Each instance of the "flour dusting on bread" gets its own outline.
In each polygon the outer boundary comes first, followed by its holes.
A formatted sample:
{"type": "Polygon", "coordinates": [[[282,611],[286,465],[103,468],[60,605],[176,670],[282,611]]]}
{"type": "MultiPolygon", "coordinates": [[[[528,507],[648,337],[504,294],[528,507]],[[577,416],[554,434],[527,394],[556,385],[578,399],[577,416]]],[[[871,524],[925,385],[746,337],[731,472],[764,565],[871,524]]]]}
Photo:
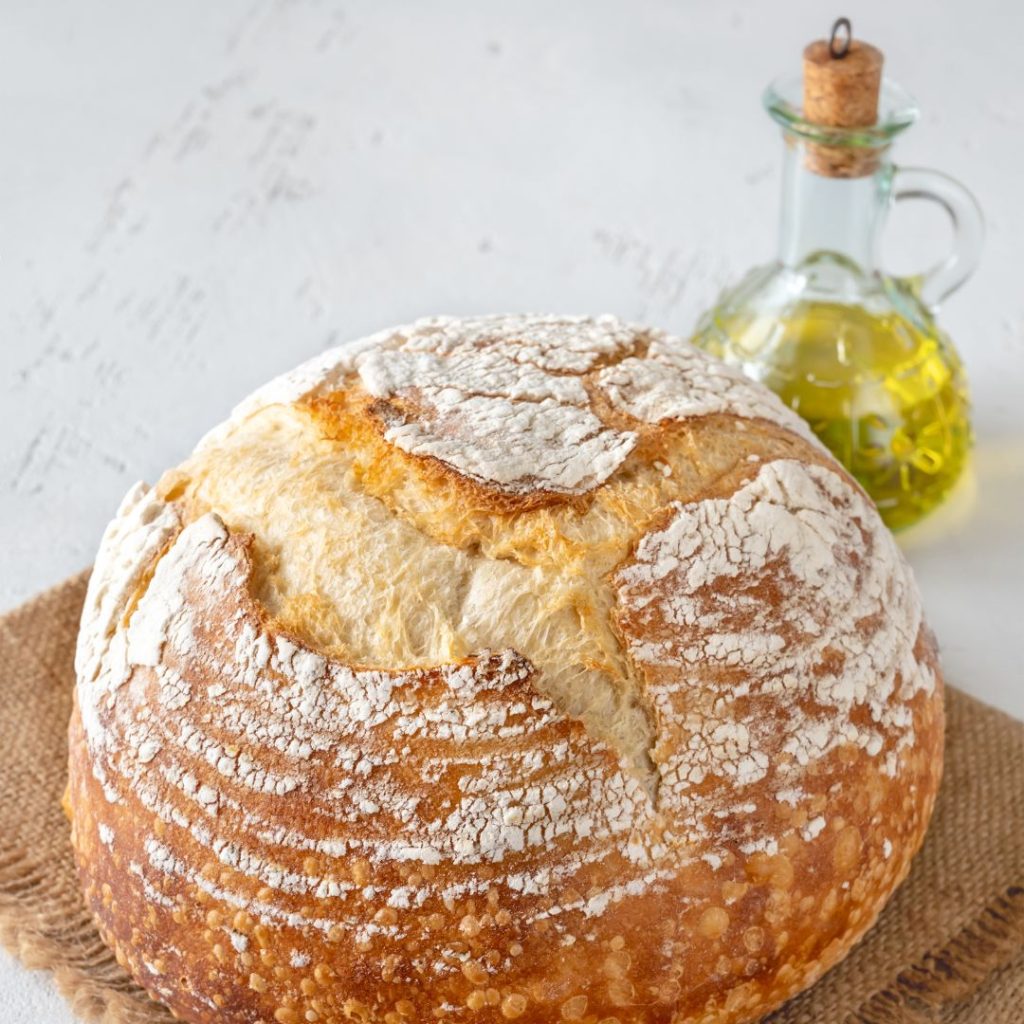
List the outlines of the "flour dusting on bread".
{"type": "MultiPolygon", "coordinates": [[[[863,494],[830,469],[781,459],[763,466],[755,479],[727,498],[675,506],[667,527],[642,538],[635,560],[617,573],[618,615],[634,658],[647,674],[648,690],[666,730],[657,756],[663,799],[687,808],[706,780],[717,777],[739,796],[753,783],[768,778],[759,798],[804,805],[807,786],[807,769],[840,745],[852,745],[881,760],[883,773],[896,775],[900,751],[914,743],[913,717],[895,694],[933,693],[936,681],[933,667],[914,656],[921,625],[920,603],[909,569],[863,494]]],[[[819,835],[823,820],[802,832],[808,842],[819,835]]]]}

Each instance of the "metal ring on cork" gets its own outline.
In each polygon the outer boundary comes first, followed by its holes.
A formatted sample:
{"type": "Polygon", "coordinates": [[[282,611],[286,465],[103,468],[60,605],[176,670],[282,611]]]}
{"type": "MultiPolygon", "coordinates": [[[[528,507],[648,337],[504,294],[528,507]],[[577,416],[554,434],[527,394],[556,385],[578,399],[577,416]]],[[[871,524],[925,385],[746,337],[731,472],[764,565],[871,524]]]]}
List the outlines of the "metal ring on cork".
{"type": "Polygon", "coordinates": [[[845,17],[840,17],[833,24],[830,35],[829,48],[830,55],[835,59],[842,59],[849,52],[852,40],[852,28],[850,20],[845,17]]]}

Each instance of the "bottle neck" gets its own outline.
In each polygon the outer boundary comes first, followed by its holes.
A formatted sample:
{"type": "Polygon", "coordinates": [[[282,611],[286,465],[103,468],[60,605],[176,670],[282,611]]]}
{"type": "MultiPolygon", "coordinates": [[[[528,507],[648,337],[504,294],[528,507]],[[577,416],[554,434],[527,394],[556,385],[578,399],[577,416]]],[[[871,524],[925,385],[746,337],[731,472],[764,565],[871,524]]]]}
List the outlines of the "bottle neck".
{"type": "Polygon", "coordinates": [[[829,177],[810,170],[805,159],[805,143],[792,137],[786,139],[782,191],[779,257],[784,266],[797,267],[818,253],[832,254],[853,262],[866,274],[876,270],[878,239],[887,211],[891,166],[883,158],[873,174],[851,178],[829,177]]]}

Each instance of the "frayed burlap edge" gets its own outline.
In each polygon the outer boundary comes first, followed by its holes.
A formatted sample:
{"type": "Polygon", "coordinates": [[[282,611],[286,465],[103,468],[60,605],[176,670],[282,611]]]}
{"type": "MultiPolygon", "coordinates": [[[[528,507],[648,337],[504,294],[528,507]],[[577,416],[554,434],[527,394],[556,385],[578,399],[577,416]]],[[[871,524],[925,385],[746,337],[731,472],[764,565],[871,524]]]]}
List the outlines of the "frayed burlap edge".
{"type": "Polygon", "coordinates": [[[0,617],[0,944],[28,968],[50,971],[59,992],[81,1020],[103,1024],[163,1024],[172,1020],[170,1012],[152,1002],[117,963],[113,954],[102,942],[79,894],[70,849],[70,828],[60,805],[66,773],[66,727],[73,681],[74,636],[89,574],[84,571],[0,617]]]}
{"type": "Polygon", "coordinates": [[[0,857],[0,943],[27,968],[45,970],[52,974],[57,990],[80,1019],[98,1024],[139,1024],[160,1019],[154,1014],[140,1013],[140,1000],[146,999],[141,990],[130,992],[120,991],[127,979],[89,920],[82,928],[81,911],[72,914],[73,926],[53,919],[51,914],[33,911],[34,893],[47,886],[47,880],[40,867],[23,855],[7,852],[0,857]]]}
{"type": "Polygon", "coordinates": [[[1014,886],[988,906],[949,943],[899,974],[892,984],[874,995],[860,1009],[849,1016],[844,1024],[934,1024],[938,1020],[937,1011],[962,1003],[977,993],[994,972],[1011,963],[1024,949],[1024,887],[1014,886]]]}
{"type": "MultiPolygon", "coordinates": [[[[1024,725],[951,690],[949,704],[950,739],[945,781],[929,838],[908,879],[865,942],[814,987],[771,1017],[773,1024],[950,1024],[963,1020],[956,1008],[966,1009],[970,1024],[1015,1024],[1024,1017],[1017,993],[1024,990],[1024,816],[1018,808],[1018,794],[1024,791],[1024,725]],[[945,901],[943,913],[917,916],[918,908],[931,897],[945,901]],[[989,992],[984,1017],[973,1014],[972,999],[989,992]],[[1011,985],[988,984],[992,978],[1010,980],[1011,985]]],[[[79,896],[68,841],[69,827],[59,808],[66,758],[65,728],[71,702],[75,634],[88,574],[80,574],[0,618],[0,860],[0,942],[28,968],[50,970],[60,991],[80,1019],[101,1024],[166,1024],[173,1018],[135,985],[100,940],[79,896]]]]}

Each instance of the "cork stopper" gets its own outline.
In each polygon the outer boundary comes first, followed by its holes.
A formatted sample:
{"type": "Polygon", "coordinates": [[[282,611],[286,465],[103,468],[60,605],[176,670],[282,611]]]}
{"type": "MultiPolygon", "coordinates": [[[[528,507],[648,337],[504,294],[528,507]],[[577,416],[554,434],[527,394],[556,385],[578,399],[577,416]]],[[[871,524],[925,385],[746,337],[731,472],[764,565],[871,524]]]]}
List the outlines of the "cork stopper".
{"type": "MultiPolygon", "coordinates": [[[[805,120],[819,125],[841,128],[871,127],[877,120],[883,58],[882,52],[868,43],[853,39],[849,21],[842,17],[834,24],[830,40],[818,40],[808,44],[803,53],[803,111],[805,120]]],[[[869,175],[877,169],[880,154],[877,149],[849,146],[828,146],[812,143],[807,146],[805,165],[814,172],[827,177],[857,177],[869,175]]]]}

